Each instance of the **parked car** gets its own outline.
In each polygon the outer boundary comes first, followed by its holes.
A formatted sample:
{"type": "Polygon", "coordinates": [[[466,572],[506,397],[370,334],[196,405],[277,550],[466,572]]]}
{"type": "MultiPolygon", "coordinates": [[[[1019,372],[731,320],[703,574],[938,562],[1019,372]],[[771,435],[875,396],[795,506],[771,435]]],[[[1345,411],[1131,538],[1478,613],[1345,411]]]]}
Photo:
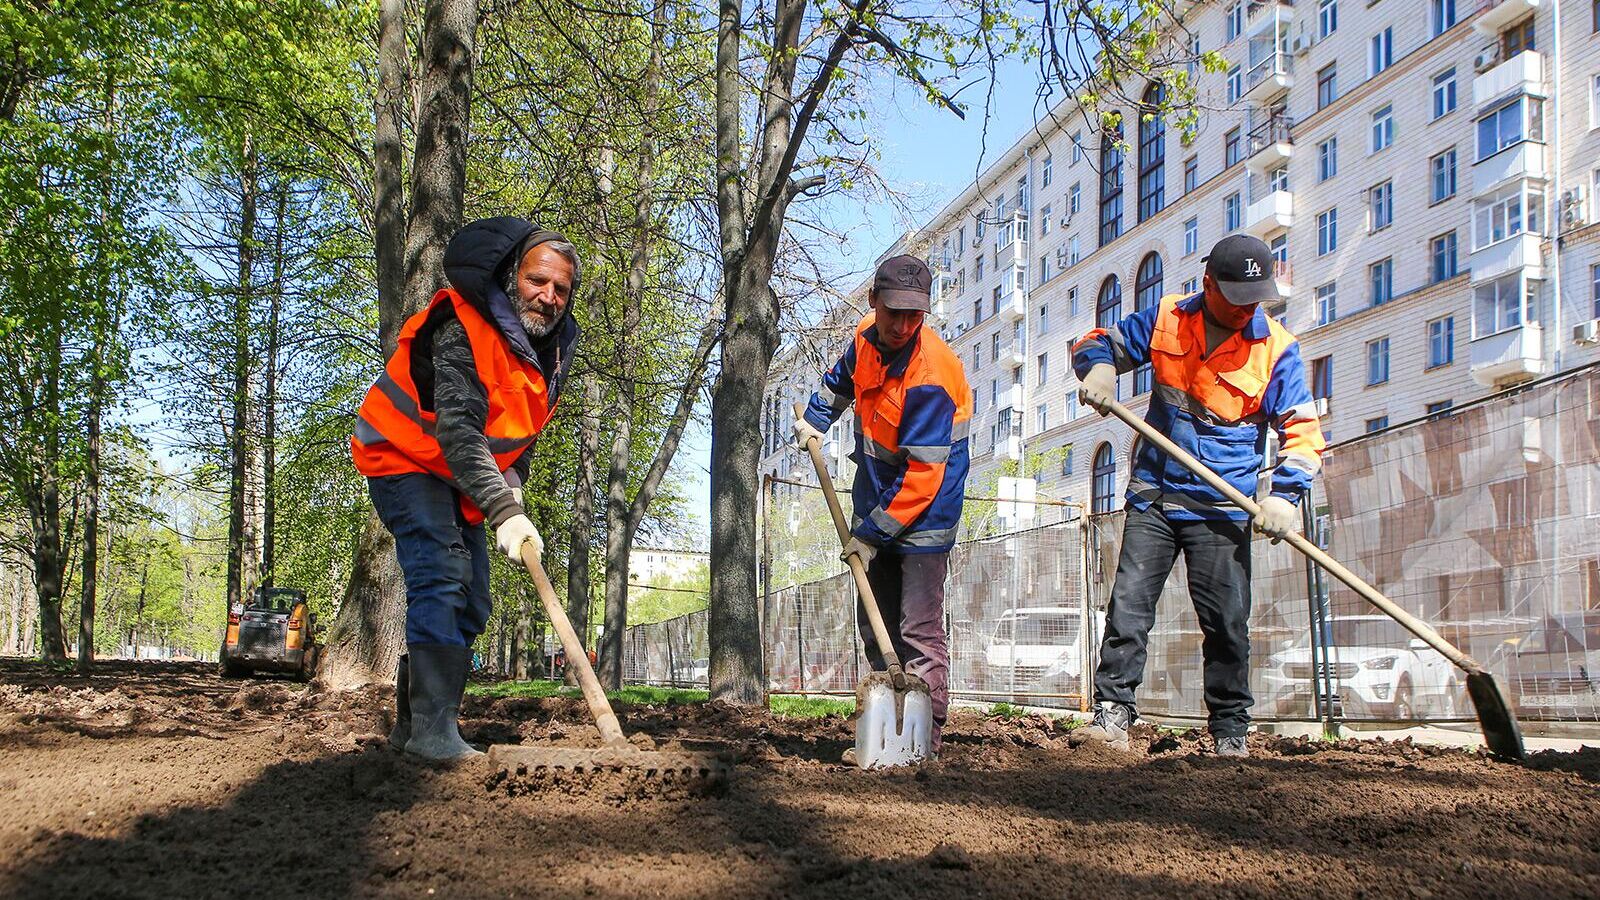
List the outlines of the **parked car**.
{"type": "Polygon", "coordinates": [[[1600,713],[1600,611],[1546,615],[1525,635],[1506,640],[1496,650],[1487,663],[1492,670],[1505,673],[1508,694],[1516,712],[1531,718],[1591,718],[1600,713]]]}
{"type": "Polygon", "coordinates": [[[685,683],[706,684],[709,680],[709,657],[702,657],[682,663],[674,668],[673,675],[675,681],[685,683]]]}
{"type": "MultiPolygon", "coordinates": [[[[1082,609],[1076,606],[1020,607],[1003,612],[997,617],[993,631],[986,638],[983,659],[987,688],[1003,690],[1012,686],[1038,688],[1045,682],[1055,682],[1054,687],[1075,688],[1083,668],[1082,609]]],[[[1095,610],[1092,620],[1095,638],[1103,631],[1104,614],[1095,610]]]]}
{"type": "MultiPolygon", "coordinates": [[[[1387,616],[1379,615],[1334,616],[1328,620],[1326,665],[1332,678],[1331,689],[1343,708],[1343,715],[1407,721],[1424,717],[1447,718],[1470,714],[1460,673],[1447,659],[1387,616]]],[[[1307,632],[1298,640],[1266,658],[1263,675],[1266,705],[1275,715],[1304,715],[1310,710],[1313,685],[1311,633],[1307,632]]]]}
{"type": "Polygon", "coordinates": [[[315,619],[308,609],[304,592],[294,588],[264,587],[256,590],[249,600],[230,609],[226,634],[219,656],[221,674],[225,677],[241,677],[251,672],[272,672],[293,674],[298,680],[307,681],[313,675],[320,650],[314,633],[315,619]]]}

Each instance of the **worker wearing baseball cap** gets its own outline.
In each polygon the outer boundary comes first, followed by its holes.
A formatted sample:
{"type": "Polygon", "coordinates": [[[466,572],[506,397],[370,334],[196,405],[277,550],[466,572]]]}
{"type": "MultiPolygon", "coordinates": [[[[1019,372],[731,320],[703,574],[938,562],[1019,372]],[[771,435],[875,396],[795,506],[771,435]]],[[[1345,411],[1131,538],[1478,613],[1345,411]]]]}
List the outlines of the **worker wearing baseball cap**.
{"type": "Polygon", "coordinates": [[[1178,553],[1184,553],[1191,595],[1203,633],[1204,695],[1218,754],[1245,757],[1250,705],[1248,619],[1250,611],[1251,527],[1277,541],[1296,527],[1297,507],[1319,469],[1324,440],[1296,337],[1260,307],[1278,296],[1272,252],[1262,240],[1248,235],[1231,235],[1218,242],[1207,257],[1202,292],[1187,296],[1172,295],[1105,328],[1094,328],[1074,346],[1074,365],[1084,401],[1104,414],[1117,394],[1117,376],[1150,364],[1154,383],[1145,420],[1246,494],[1256,494],[1269,426],[1278,433],[1280,448],[1270,490],[1254,520],[1175,460],[1151,445],[1138,448],[1127,491],[1123,542],[1096,673],[1094,722],[1077,740],[1099,740],[1126,750],[1158,599],[1178,553]]]}
{"type": "MultiPolygon", "coordinates": [[[[870,311],[857,325],[852,342],[828,372],[793,431],[802,449],[811,437],[819,439],[853,403],[855,407],[854,438],[853,529],[842,556],[859,553],[894,647],[907,672],[920,676],[929,686],[934,715],[933,750],[937,752],[948,705],[948,648],[943,619],[944,584],[961,514],[969,460],[967,435],[973,399],[960,359],[924,320],[930,309],[932,274],[923,259],[898,255],[879,264],[869,294],[870,311]]],[[[874,670],[885,670],[884,660],[862,610],[857,617],[869,662],[874,670]]]]}

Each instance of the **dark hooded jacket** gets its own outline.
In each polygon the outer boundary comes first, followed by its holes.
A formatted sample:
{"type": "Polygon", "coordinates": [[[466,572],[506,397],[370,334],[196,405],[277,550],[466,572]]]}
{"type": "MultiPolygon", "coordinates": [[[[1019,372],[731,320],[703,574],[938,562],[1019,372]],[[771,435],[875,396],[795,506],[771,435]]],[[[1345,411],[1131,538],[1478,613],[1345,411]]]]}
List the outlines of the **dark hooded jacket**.
{"type": "MultiPolygon", "coordinates": [[[[502,475],[484,437],[488,414],[488,392],[479,378],[468,338],[450,303],[440,303],[418,333],[412,358],[412,375],[422,407],[437,413],[436,437],[456,483],[494,528],[522,510],[511,490],[526,478],[533,445],[502,475]]],[[[551,332],[537,341],[530,340],[505,289],[508,273],[534,245],[565,238],[515,216],[476,220],[458,231],[445,250],[444,271],[453,288],[501,332],[515,355],[535,365],[546,379],[551,405],[555,406],[570,370],[580,330],[571,313],[571,298],[551,332]]],[[[577,296],[579,285],[575,271],[571,297],[577,296]]]]}

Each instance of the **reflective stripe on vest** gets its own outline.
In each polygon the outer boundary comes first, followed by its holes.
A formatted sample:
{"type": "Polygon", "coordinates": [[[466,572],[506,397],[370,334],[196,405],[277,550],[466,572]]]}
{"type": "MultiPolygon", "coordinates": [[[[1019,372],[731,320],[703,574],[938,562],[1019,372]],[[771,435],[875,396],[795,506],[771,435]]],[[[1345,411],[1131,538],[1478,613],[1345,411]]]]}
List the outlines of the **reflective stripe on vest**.
{"type": "MultiPolygon", "coordinates": [[[[411,317],[402,328],[396,349],[379,378],[369,390],[358,413],[351,444],[356,469],[368,477],[425,472],[455,483],[435,434],[437,415],[420,407],[419,393],[411,377],[412,348],[417,334],[439,303],[450,302],[471,346],[477,376],[486,390],[488,405],[485,433],[489,449],[502,473],[509,468],[533,442],[553,414],[544,377],[535,365],[516,357],[497,328],[451,288],[439,291],[429,306],[411,317]]],[[[469,521],[476,525],[484,516],[465,496],[461,506],[469,521]]]]}
{"type": "Polygon", "coordinates": [[[1184,295],[1163,296],[1150,341],[1150,359],[1158,392],[1167,402],[1217,423],[1240,423],[1258,415],[1272,372],[1280,356],[1295,342],[1295,337],[1270,317],[1268,337],[1260,340],[1246,340],[1241,332],[1230,336],[1209,356],[1205,355],[1206,335],[1202,312],[1185,313],[1177,307],[1184,295]]]}

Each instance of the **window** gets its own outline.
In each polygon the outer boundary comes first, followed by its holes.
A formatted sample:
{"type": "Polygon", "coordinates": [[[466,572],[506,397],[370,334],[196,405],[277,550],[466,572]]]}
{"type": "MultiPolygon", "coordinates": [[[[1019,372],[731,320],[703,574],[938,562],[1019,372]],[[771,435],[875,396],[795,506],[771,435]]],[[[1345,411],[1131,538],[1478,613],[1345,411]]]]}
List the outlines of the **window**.
{"type": "Polygon", "coordinates": [[[1238,103],[1244,92],[1244,80],[1242,66],[1236,65],[1228,70],[1226,83],[1227,101],[1230,105],[1238,103]]]}
{"type": "Polygon", "coordinates": [[[1455,195],[1457,191],[1456,164],[1456,151],[1453,147],[1431,158],[1430,164],[1431,176],[1431,203],[1438,203],[1455,195]]]}
{"type": "Polygon", "coordinates": [[[1317,110],[1322,109],[1332,104],[1338,96],[1336,63],[1331,63],[1317,71],[1317,110]]]}
{"type": "Polygon", "coordinates": [[[1369,231],[1374,232],[1384,229],[1393,224],[1393,186],[1392,181],[1386,181],[1369,189],[1369,231]]]}
{"type": "Polygon", "coordinates": [[[1525,140],[1542,141],[1542,101],[1537,98],[1520,96],[1477,120],[1477,160],[1482,161],[1507,148],[1525,140]]]}
{"type": "Polygon", "coordinates": [[[1069,240],[1068,246],[1069,250],[1068,259],[1069,257],[1069,266],[1076,265],[1079,261],[1081,257],[1079,239],[1078,235],[1073,235],[1069,240]]]}
{"type": "Polygon", "coordinates": [[[1002,296],[1006,293],[1004,289],[1005,283],[1003,280],[1002,284],[994,287],[992,293],[992,300],[991,315],[998,315],[1002,296]]]}
{"type": "Polygon", "coordinates": [[[1535,50],[1535,39],[1534,16],[1531,14],[1516,24],[1503,31],[1501,35],[1502,59],[1509,59],[1513,56],[1525,50],[1535,50]]]}
{"type": "Polygon", "coordinates": [[[1039,262],[1039,283],[1043,284],[1049,281],[1053,276],[1051,269],[1051,260],[1048,254],[1041,254],[1039,262]]]}
{"type": "Polygon", "coordinates": [[[1050,308],[1048,304],[1042,304],[1039,308],[1037,317],[1038,327],[1037,325],[1038,334],[1042,335],[1049,333],[1050,327],[1049,314],[1050,308]]]}
{"type": "Polygon", "coordinates": [[[1333,384],[1332,380],[1333,372],[1331,355],[1326,355],[1312,360],[1311,371],[1311,389],[1314,398],[1331,400],[1333,384]]]}
{"type": "Polygon", "coordinates": [[[1367,386],[1373,386],[1385,383],[1389,380],[1389,338],[1385,336],[1367,343],[1367,386]]]}
{"type": "Polygon", "coordinates": [[[981,296],[974,300],[973,307],[973,326],[975,327],[983,321],[983,300],[981,296]]]}
{"type": "Polygon", "coordinates": [[[1194,36],[1189,43],[1186,64],[1186,70],[1190,83],[1193,84],[1198,74],[1201,54],[1200,39],[1194,36]]]}
{"type": "Polygon", "coordinates": [[[1051,185],[1053,176],[1053,156],[1047,155],[1042,163],[1042,171],[1041,175],[1042,181],[1042,187],[1048,187],[1051,185]]]}
{"type": "Polygon", "coordinates": [[[957,254],[958,256],[964,253],[965,247],[965,226],[963,225],[957,229],[957,254]]]}
{"type": "Polygon", "coordinates": [[[1236,192],[1225,198],[1225,230],[1230,234],[1238,230],[1242,224],[1242,204],[1240,194],[1236,192]]]}
{"type": "Polygon", "coordinates": [[[1369,266],[1370,302],[1371,306],[1378,306],[1388,302],[1393,298],[1393,264],[1391,256],[1369,266]]]}
{"type": "Polygon", "coordinates": [[[1456,7],[1456,0],[1431,0],[1431,12],[1432,36],[1437,37],[1455,25],[1457,20],[1456,7]]]}
{"type": "Polygon", "coordinates": [[[1522,233],[1540,233],[1540,215],[1544,199],[1542,190],[1525,181],[1504,187],[1487,197],[1477,199],[1474,204],[1474,219],[1473,248],[1477,250],[1522,233]]]}
{"type": "Polygon", "coordinates": [[[1036,408],[1036,433],[1041,433],[1048,430],[1048,410],[1047,405],[1040,404],[1036,408]]]}
{"type": "Polygon", "coordinates": [[[1226,41],[1231,41],[1239,36],[1243,30],[1245,18],[1245,12],[1243,0],[1236,0],[1227,9],[1226,41]]]}
{"type": "Polygon", "coordinates": [[[1017,208],[1025,212],[1031,210],[1031,194],[1029,180],[1027,176],[1023,176],[1017,180],[1016,184],[1017,192],[1017,208]]]}
{"type": "Polygon", "coordinates": [[[1192,295],[1198,293],[1200,289],[1200,281],[1198,277],[1192,277],[1184,281],[1182,288],[1182,292],[1186,295],[1192,295]]]}
{"type": "Polygon", "coordinates": [[[1165,97],[1164,88],[1159,81],[1148,86],[1144,95],[1139,124],[1138,180],[1139,194],[1138,218],[1141,223],[1162,210],[1165,206],[1164,187],[1165,155],[1165,127],[1161,112],[1165,97]]]}
{"type": "Polygon", "coordinates": [[[1288,263],[1287,234],[1278,234],[1270,243],[1269,249],[1274,259],[1279,266],[1281,271],[1286,268],[1288,263]]]}
{"type": "Polygon", "coordinates": [[[975,344],[972,348],[972,371],[975,373],[981,370],[981,363],[982,357],[980,345],[975,344]]]}
{"type": "Polygon", "coordinates": [[[1267,173],[1267,186],[1269,192],[1288,191],[1288,180],[1287,165],[1281,165],[1267,173]]]}
{"type": "MultiPolygon", "coordinates": [[[[980,249],[980,264],[981,262],[981,243],[985,233],[985,222],[984,217],[988,211],[984,210],[975,215],[974,230],[974,249],[980,249]]],[[[981,279],[981,268],[977,277],[981,279]]]]}
{"type": "MultiPolygon", "coordinates": [[[[1137,272],[1135,306],[1136,311],[1142,311],[1157,305],[1163,292],[1163,267],[1161,257],[1153,251],[1142,260],[1137,272]]],[[[1133,390],[1135,396],[1150,392],[1152,377],[1152,366],[1147,362],[1134,371],[1133,390]]]]}
{"type": "Polygon", "coordinates": [[[1474,337],[1484,337],[1518,327],[1534,316],[1524,314],[1531,311],[1531,303],[1525,306],[1525,301],[1529,300],[1536,289],[1537,282],[1527,282],[1525,288],[1521,273],[1514,272],[1474,287],[1474,337]]]}
{"type": "Polygon", "coordinates": [[[1426,404],[1426,413],[1430,416],[1435,416],[1446,412],[1452,408],[1453,403],[1450,399],[1434,402],[1426,404]]]}
{"type": "Polygon", "coordinates": [[[1430,241],[1432,282],[1437,283],[1453,278],[1458,272],[1457,236],[1455,230],[1435,237],[1430,241]]]}
{"type": "Polygon", "coordinates": [[[1116,477],[1116,467],[1113,449],[1109,443],[1102,443],[1095,453],[1093,471],[1091,512],[1097,514],[1110,513],[1113,508],[1116,477]]]}
{"type": "Polygon", "coordinates": [[[1429,321],[1427,326],[1429,346],[1429,369],[1448,365],[1453,362],[1453,315],[1429,321]]]}
{"type": "Polygon", "coordinates": [[[1590,129],[1600,128],[1600,74],[1596,74],[1590,77],[1590,129]]]}
{"type": "Polygon", "coordinates": [[[1000,334],[997,332],[991,335],[991,361],[997,361],[1000,353],[1000,334]]]}
{"type": "Polygon", "coordinates": [[[1372,114],[1372,152],[1378,152],[1390,146],[1394,140],[1395,128],[1392,113],[1392,106],[1386,106],[1372,114]]]}
{"type": "Polygon", "coordinates": [[[1116,276],[1112,275],[1106,278],[1101,287],[1097,298],[1096,317],[1096,327],[1108,329],[1117,323],[1121,316],[1121,300],[1120,285],[1116,276]]]}
{"type": "Polygon", "coordinates": [[[1225,136],[1225,168],[1231,167],[1241,162],[1240,129],[1236,127],[1228,131],[1225,136]]]}
{"type": "Polygon", "coordinates": [[[1069,476],[1073,474],[1073,447],[1069,445],[1063,449],[1061,468],[1061,476],[1069,476]]]}
{"type": "Polygon", "coordinates": [[[1071,138],[1072,149],[1071,154],[1071,161],[1074,165],[1081,160],[1083,156],[1083,144],[1081,131],[1072,133],[1071,138]]]}
{"type": "Polygon", "coordinates": [[[1183,180],[1183,189],[1186,194],[1195,191],[1198,185],[1198,166],[1197,157],[1191,156],[1185,162],[1183,180]]]}
{"type": "Polygon", "coordinates": [[[1117,148],[1117,142],[1121,139],[1120,126],[1113,129],[1108,129],[1102,134],[1100,150],[1100,217],[1099,246],[1105,246],[1122,234],[1123,190],[1122,153],[1117,148]]]}
{"type": "Polygon", "coordinates": [[[1047,205],[1042,208],[1039,223],[1039,232],[1041,237],[1049,235],[1052,226],[1053,210],[1051,205],[1047,205]]]}
{"type": "Polygon", "coordinates": [[[981,282],[984,277],[985,256],[980,252],[975,261],[975,281],[981,282]]]}
{"type": "Polygon", "coordinates": [[[998,383],[996,379],[990,379],[990,386],[991,390],[990,393],[991,407],[998,406],[998,383]]]}
{"type": "Polygon", "coordinates": [[[1387,428],[1389,424],[1389,419],[1387,415],[1384,415],[1365,420],[1365,431],[1370,434],[1387,428]]]}
{"type": "Polygon", "coordinates": [[[1432,119],[1436,120],[1453,111],[1457,105],[1456,71],[1453,67],[1433,77],[1432,85],[1432,119]]]}
{"type": "Polygon", "coordinates": [[[1081,183],[1074,183],[1069,190],[1069,214],[1076,214],[1081,209],[1081,183]]]}
{"type": "Polygon", "coordinates": [[[1185,256],[1194,255],[1198,250],[1198,218],[1191,218],[1184,223],[1183,251],[1185,256]]]}
{"type": "Polygon", "coordinates": [[[1316,312],[1315,324],[1319,326],[1330,324],[1337,319],[1336,300],[1336,284],[1331,282],[1315,288],[1316,312]]]}
{"type": "Polygon", "coordinates": [[[1037,375],[1037,384],[1042,386],[1048,382],[1048,352],[1037,355],[1036,359],[1037,375]]]}
{"type": "Polygon", "coordinates": [[[1318,257],[1323,256],[1337,250],[1337,208],[1332,208],[1318,215],[1318,257]]]}
{"type": "Polygon", "coordinates": [[[1331,137],[1318,145],[1318,182],[1323,182],[1335,176],[1338,168],[1338,144],[1337,137],[1331,137]]]}
{"type": "Polygon", "coordinates": [[[1369,78],[1383,72],[1393,64],[1393,37],[1391,25],[1372,37],[1369,46],[1369,78]]]}
{"type": "Polygon", "coordinates": [[[1336,32],[1338,25],[1338,13],[1337,0],[1318,0],[1318,32],[1319,38],[1325,38],[1336,32]]]}
{"type": "Polygon", "coordinates": [[[1069,317],[1076,317],[1079,312],[1078,294],[1076,286],[1068,289],[1068,293],[1069,317]]]}
{"type": "Polygon", "coordinates": [[[1593,314],[1595,318],[1600,318],[1600,264],[1591,265],[1591,271],[1593,310],[1593,314]]]}

